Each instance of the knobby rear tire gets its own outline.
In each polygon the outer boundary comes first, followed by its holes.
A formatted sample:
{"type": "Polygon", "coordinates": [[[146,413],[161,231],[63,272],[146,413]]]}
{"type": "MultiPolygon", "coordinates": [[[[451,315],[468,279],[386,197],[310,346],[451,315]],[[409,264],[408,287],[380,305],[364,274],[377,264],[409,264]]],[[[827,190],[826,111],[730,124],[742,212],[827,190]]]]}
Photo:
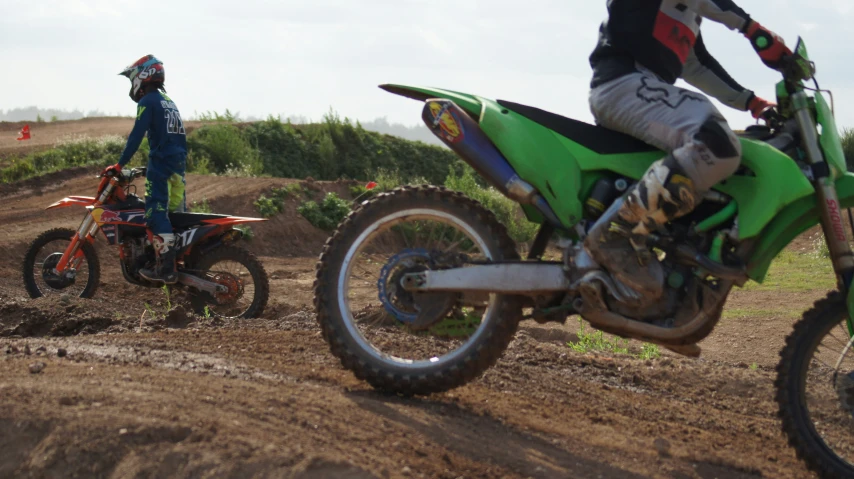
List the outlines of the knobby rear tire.
{"type": "MultiPolygon", "coordinates": [[[[262,315],[269,298],[269,282],[265,269],[256,256],[244,248],[234,245],[219,247],[201,257],[192,268],[203,271],[208,271],[217,263],[221,261],[233,261],[246,267],[252,277],[255,290],[255,296],[249,308],[238,317],[244,319],[256,318],[262,315]]],[[[195,312],[200,315],[206,315],[206,307],[210,306],[203,295],[191,291],[189,295],[191,303],[195,312]]]]}
{"type": "Polygon", "coordinates": [[[781,360],[777,368],[777,378],[775,382],[776,398],[779,408],[778,414],[782,421],[782,426],[790,444],[796,451],[798,457],[805,462],[809,469],[819,474],[823,478],[854,478],[854,468],[836,455],[824,442],[817,433],[811,421],[805,399],[806,374],[812,354],[819,341],[848,314],[844,297],[840,292],[834,291],[825,298],[820,300],[795,324],[793,332],[788,336],[784,348],[780,351],[781,360]]]}
{"type": "MultiPolygon", "coordinates": [[[[30,297],[34,299],[44,295],[36,283],[33,269],[37,254],[42,247],[51,242],[59,240],[71,241],[77,231],[67,228],[59,228],[46,231],[32,241],[25,255],[22,265],[22,274],[25,288],[30,297]]],[[[94,246],[88,242],[82,241],[81,246],[88,268],[88,275],[87,282],[79,297],[84,298],[93,298],[100,281],[100,266],[98,257],[94,246]]]]}
{"type": "Polygon", "coordinates": [[[468,383],[479,376],[499,359],[514,336],[522,313],[522,307],[518,297],[496,294],[495,316],[486,324],[476,343],[467,346],[467,352],[444,364],[412,370],[394,367],[376,358],[362,348],[347,329],[345,316],[351,313],[340,310],[337,287],[342,264],[352,245],[363,232],[376,222],[394,213],[411,209],[431,209],[454,215],[472,227],[484,241],[494,261],[519,259],[516,246],[505,228],[492,213],[476,201],[460,193],[433,186],[406,186],[379,195],[362,203],[343,221],[325,245],[316,267],[315,296],[314,303],[323,335],[333,353],[344,367],[379,390],[405,395],[423,395],[446,391],[468,383]]]}

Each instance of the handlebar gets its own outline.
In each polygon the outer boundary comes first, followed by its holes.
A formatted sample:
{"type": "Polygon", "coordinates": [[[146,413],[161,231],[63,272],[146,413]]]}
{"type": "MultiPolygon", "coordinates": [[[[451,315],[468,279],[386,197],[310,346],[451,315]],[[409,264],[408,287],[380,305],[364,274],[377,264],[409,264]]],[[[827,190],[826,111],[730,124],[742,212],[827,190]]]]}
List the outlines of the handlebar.
{"type": "Polygon", "coordinates": [[[125,169],[121,170],[117,175],[115,170],[111,170],[98,177],[105,177],[109,178],[113,177],[118,176],[123,180],[130,182],[137,178],[145,177],[147,172],[147,167],[138,167],[140,168],[125,169]]]}

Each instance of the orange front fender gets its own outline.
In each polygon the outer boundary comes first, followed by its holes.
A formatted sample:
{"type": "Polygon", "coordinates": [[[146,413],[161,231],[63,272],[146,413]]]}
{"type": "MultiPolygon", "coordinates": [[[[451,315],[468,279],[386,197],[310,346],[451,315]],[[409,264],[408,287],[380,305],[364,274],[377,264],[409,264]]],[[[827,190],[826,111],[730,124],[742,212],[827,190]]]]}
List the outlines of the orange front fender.
{"type": "Polygon", "coordinates": [[[94,204],[96,200],[94,197],[74,196],[70,196],[56,202],[47,207],[46,210],[65,207],[74,206],[89,206],[94,204]]]}

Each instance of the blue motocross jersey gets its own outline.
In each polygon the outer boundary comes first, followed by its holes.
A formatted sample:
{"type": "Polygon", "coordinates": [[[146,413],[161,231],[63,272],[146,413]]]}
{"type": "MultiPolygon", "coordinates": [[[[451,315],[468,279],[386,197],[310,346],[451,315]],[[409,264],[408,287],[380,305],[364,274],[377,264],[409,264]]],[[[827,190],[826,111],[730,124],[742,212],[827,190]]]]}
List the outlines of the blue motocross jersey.
{"type": "Polygon", "coordinates": [[[139,101],[137,111],[135,124],[128,138],[127,144],[118,163],[122,166],[126,165],[138,149],[144,136],[148,134],[150,152],[149,156],[151,159],[167,157],[187,153],[185,128],[178,109],[174,102],[165,94],[159,91],[155,91],[147,94],[139,101]]]}

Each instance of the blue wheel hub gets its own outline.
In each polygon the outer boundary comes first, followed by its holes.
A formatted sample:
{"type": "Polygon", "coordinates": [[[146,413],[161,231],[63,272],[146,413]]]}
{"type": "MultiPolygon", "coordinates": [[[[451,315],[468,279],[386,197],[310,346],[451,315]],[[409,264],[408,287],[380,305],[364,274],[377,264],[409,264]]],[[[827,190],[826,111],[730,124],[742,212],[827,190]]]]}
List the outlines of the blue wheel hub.
{"type": "Polygon", "coordinates": [[[416,321],[419,312],[412,294],[404,289],[401,285],[401,280],[405,274],[422,272],[430,269],[429,265],[431,261],[430,253],[425,249],[406,249],[391,258],[382,269],[377,283],[378,289],[378,298],[385,310],[399,321],[405,323],[410,324],[416,321]]]}

